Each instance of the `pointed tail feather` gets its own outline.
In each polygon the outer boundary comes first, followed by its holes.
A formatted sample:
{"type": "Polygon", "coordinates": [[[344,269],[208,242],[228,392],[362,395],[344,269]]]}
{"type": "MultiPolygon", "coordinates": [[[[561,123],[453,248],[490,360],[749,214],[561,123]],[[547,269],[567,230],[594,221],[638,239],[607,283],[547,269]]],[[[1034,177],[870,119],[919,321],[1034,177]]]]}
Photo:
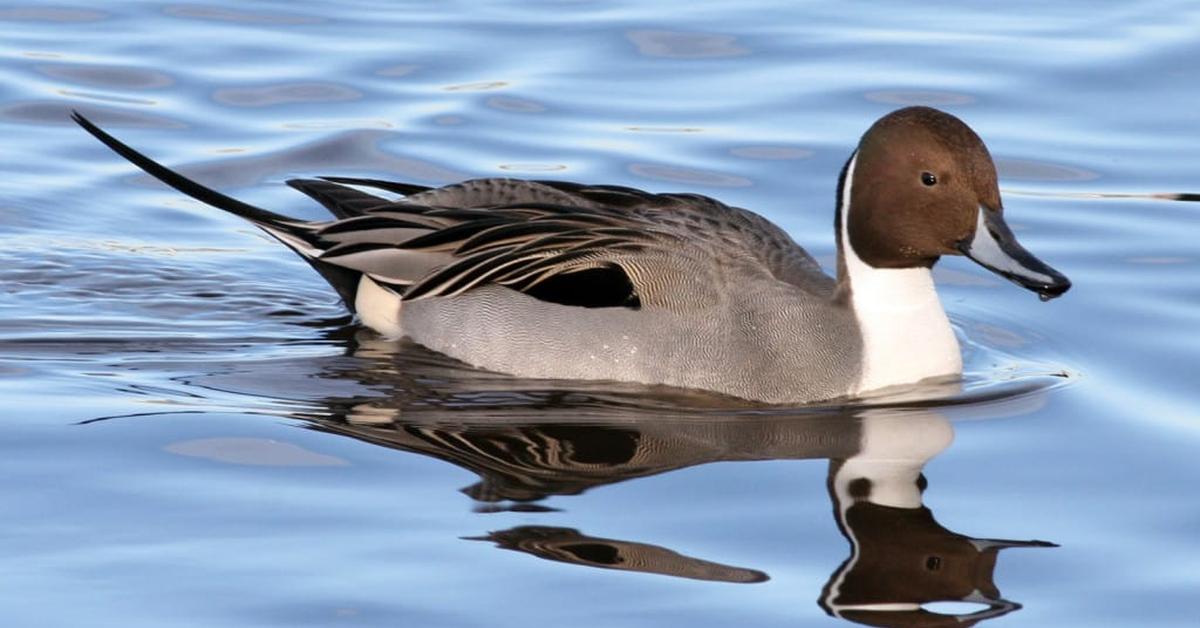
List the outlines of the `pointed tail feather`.
{"type": "Polygon", "coordinates": [[[301,222],[243,202],[198,183],[138,152],[128,145],[105,132],[77,111],[71,111],[71,119],[115,152],[160,181],[201,202],[237,215],[257,224],[292,230],[301,222]]]}
{"type": "Polygon", "coordinates": [[[323,262],[316,257],[322,252],[312,223],[293,219],[240,201],[194,181],[166,167],[141,153],[102,130],[78,112],[73,110],[72,119],[109,148],[160,181],[199,201],[226,211],[248,220],[296,252],[326,279],[336,291],[350,310],[354,311],[356,293],[361,273],[353,270],[339,267],[323,262]]]}

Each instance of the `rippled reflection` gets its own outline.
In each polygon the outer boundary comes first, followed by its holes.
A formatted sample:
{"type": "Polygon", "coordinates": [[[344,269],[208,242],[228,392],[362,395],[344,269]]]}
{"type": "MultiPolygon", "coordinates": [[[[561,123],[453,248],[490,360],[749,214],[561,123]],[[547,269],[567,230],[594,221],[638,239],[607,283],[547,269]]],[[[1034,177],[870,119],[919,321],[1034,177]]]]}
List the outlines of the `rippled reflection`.
{"type": "Polygon", "coordinates": [[[477,537],[466,537],[466,540],[491,541],[499,548],[526,553],[547,560],[591,567],[648,573],[702,580],[747,583],[763,582],[769,578],[764,572],[717,563],[684,555],[659,546],[622,540],[586,536],[575,529],[549,526],[520,526],[477,537]]]}
{"type": "Polygon", "coordinates": [[[1100,174],[1084,169],[1065,165],[1029,160],[998,158],[996,164],[999,175],[1004,178],[1028,181],[1087,181],[1099,178],[1100,174]]]}
{"type": "Polygon", "coordinates": [[[781,146],[747,146],[734,148],[729,151],[732,155],[749,159],[768,160],[797,160],[810,158],[815,154],[813,150],[781,146]]]}
{"type": "MultiPolygon", "coordinates": [[[[397,155],[385,149],[384,143],[393,137],[387,130],[357,127],[352,130],[329,134],[317,141],[292,147],[285,151],[275,151],[235,159],[181,166],[178,171],[216,187],[237,187],[257,183],[270,176],[289,169],[326,174],[337,172],[387,172],[395,178],[434,181],[460,180],[467,177],[464,173],[415,158],[397,155]]],[[[387,121],[377,121],[370,126],[382,127],[387,121]]],[[[137,175],[140,180],[151,181],[149,175],[137,175]]]]}
{"type": "Polygon", "coordinates": [[[398,64],[385,67],[375,71],[376,76],[391,77],[399,77],[408,75],[419,69],[419,66],[411,64],[398,64]]]}
{"type": "Polygon", "coordinates": [[[499,110],[517,113],[537,113],[546,111],[547,107],[543,104],[532,100],[510,97],[495,96],[487,99],[486,105],[499,110]]]}
{"type": "Polygon", "coordinates": [[[510,164],[501,164],[497,167],[502,170],[517,172],[534,173],[559,171],[566,170],[568,167],[564,164],[519,163],[512,163],[510,164]]]}
{"type": "Polygon", "coordinates": [[[6,21],[53,22],[86,22],[99,21],[109,17],[107,13],[88,9],[57,7],[24,6],[0,9],[0,20],[6,21]]]}
{"type": "Polygon", "coordinates": [[[60,64],[46,64],[33,67],[38,72],[49,77],[70,82],[113,89],[149,89],[165,87],[173,84],[175,80],[164,72],[142,68],[104,65],[60,64]]]}
{"type": "MultiPolygon", "coordinates": [[[[184,128],[184,123],[160,115],[147,113],[130,107],[114,108],[82,103],[68,103],[61,100],[35,100],[33,101],[14,101],[0,108],[0,120],[14,122],[61,126],[71,125],[70,116],[72,110],[77,110],[100,124],[116,128],[184,128]]],[[[124,98],[116,102],[127,102],[124,98]]],[[[104,99],[111,101],[112,97],[104,99]]]]}
{"type": "Polygon", "coordinates": [[[490,91],[500,89],[509,86],[509,82],[505,81],[486,81],[479,82],[451,85],[443,87],[443,91],[490,91]]]}
{"type": "MultiPolygon", "coordinates": [[[[745,408],[740,402],[698,392],[607,383],[532,381],[478,371],[413,345],[380,341],[363,331],[352,359],[328,362],[315,381],[341,395],[319,397],[295,413],[313,429],[401,451],[433,457],[474,473],[479,481],[461,489],[483,511],[511,510],[534,516],[550,509],[541,502],[555,496],[577,495],[594,488],[715,462],[829,459],[827,483],[836,525],[849,543],[849,555],[819,592],[796,592],[803,597],[814,596],[830,615],[869,626],[967,625],[1021,608],[1003,597],[992,578],[1000,550],[1013,547],[1046,547],[1047,542],[977,539],[943,528],[923,502],[925,464],[953,442],[953,427],[937,410],[949,401],[906,403],[891,397],[872,407],[852,406],[782,410],[745,408]],[[926,607],[940,602],[967,604],[978,609],[953,615],[926,607]]],[[[732,583],[757,583],[771,576],[753,565],[725,564],[633,538],[604,538],[575,527],[531,524],[464,537],[542,559],[581,566],[732,583]]],[[[231,461],[253,451],[299,465],[315,454],[240,441],[225,448],[212,440],[176,444],[177,453],[231,461]]],[[[280,392],[262,388],[270,378],[248,375],[242,367],[235,375],[214,374],[189,383],[206,388],[237,391],[261,398],[280,392]]],[[[334,458],[311,464],[338,464],[334,458]]]]}
{"type": "Polygon", "coordinates": [[[944,107],[970,104],[976,101],[976,97],[966,94],[940,91],[922,90],[881,90],[866,93],[865,98],[871,101],[899,105],[920,105],[938,107],[944,107]]]}
{"type": "Polygon", "coordinates": [[[166,447],[166,451],[178,455],[206,459],[221,463],[275,467],[284,466],[343,466],[349,464],[344,460],[331,456],[314,453],[293,444],[271,440],[251,438],[206,438],[174,442],[166,447]]]}
{"type": "Polygon", "coordinates": [[[868,411],[859,417],[859,450],[847,458],[831,457],[828,485],[839,529],[851,544],[851,554],[831,577],[821,594],[820,605],[833,616],[872,626],[968,625],[981,620],[1001,616],[1021,607],[1002,597],[992,578],[1000,549],[1016,547],[1053,547],[1045,541],[1021,541],[971,538],[942,527],[921,500],[926,483],[922,467],[953,440],[952,426],[935,413],[909,414],[868,411]],[[936,612],[922,606],[937,602],[955,602],[979,606],[977,611],[953,615],[936,612]]]}
{"type": "Polygon", "coordinates": [[[628,166],[629,172],[642,178],[675,183],[724,187],[743,187],[753,185],[752,181],[744,177],[717,172],[699,170],[675,166],[656,164],[635,163],[628,166]]]}
{"type": "Polygon", "coordinates": [[[353,100],[363,97],[361,93],[349,87],[332,83],[307,82],[309,83],[294,83],[253,87],[231,87],[217,89],[213,94],[213,99],[220,103],[234,106],[259,107],[290,103],[334,102],[353,100]]]}
{"type": "Polygon", "coordinates": [[[222,22],[231,22],[249,24],[297,25],[325,22],[326,18],[309,15],[276,13],[249,11],[201,5],[172,5],[162,10],[164,14],[172,17],[222,22]]]}
{"type": "Polygon", "coordinates": [[[646,56],[688,59],[695,59],[719,57],[733,57],[749,54],[749,50],[737,44],[735,37],[727,35],[657,30],[634,30],[628,32],[627,36],[637,47],[639,53],[646,56]]]}

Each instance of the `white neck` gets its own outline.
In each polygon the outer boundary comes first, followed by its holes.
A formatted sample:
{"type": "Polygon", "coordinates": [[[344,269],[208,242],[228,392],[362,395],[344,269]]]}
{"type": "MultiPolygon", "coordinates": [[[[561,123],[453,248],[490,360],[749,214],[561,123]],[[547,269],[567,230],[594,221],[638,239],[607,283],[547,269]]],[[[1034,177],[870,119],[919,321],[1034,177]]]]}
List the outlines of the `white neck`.
{"type": "Polygon", "coordinates": [[[851,394],[857,394],[891,386],[914,383],[927,378],[960,375],[963,368],[959,345],[938,297],[929,268],[885,269],[872,267],[857,256],[849,240],[848,230],[851,193],[857,156],[848,165],[844,180],[841,203],[841,243],[849,282],[852,306],[862,333],[864,354],[862,374],[857,387],[851,394]]]}

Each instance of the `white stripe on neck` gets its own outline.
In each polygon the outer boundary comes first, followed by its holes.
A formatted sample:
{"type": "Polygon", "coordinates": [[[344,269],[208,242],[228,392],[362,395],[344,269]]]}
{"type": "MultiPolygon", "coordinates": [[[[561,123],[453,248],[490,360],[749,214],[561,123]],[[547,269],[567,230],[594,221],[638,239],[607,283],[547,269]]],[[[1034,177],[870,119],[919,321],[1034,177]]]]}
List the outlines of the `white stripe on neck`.
{"type": "Polygon", "coordinates": [[[862,333],[864,353],[862,375],[853,395],[890,386],[913,383],[931,377],[960,375],[962,370],[962,360],[959,345],[935,289],[930,270],[924,267],[901,269],[874,268],[859,258],[850,242],[848,231],[851,194],[857,157],[855,153],[847,167],[841,197],[840,236],[851,293],[851,304],[862,333]]]}

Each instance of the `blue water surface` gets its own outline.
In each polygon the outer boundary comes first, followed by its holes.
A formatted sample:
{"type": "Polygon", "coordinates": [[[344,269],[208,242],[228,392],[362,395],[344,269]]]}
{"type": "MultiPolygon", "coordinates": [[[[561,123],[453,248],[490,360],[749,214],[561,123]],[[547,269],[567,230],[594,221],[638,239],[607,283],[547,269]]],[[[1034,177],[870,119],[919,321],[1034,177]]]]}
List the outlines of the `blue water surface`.
{"type": "Polygon", "coordinates": [[[1200,8],[1191,2],[834,3],[749,1],[275,2],[180,4],[129,0],[75,5],[21,2],[0,6],[0,315],[0,614],[10,626],[764,626],[831,625],[1196,626],[1200,582],[1200,385],[1200,221],[1190,193],[1200,191],[1200,8]],[[838,407],[750,410],[686,392],[599,383],[530,382],[475,371],[357,327],[332,292],[303,262],[244,222],[186,198],[138,172],[68,120],[75,109],[141,150],[221,191],[289,215],[317,219],[325,212],[282,183],[293,176],[375,176],[433,186],[480,175],[572,180],[707,194],[768,216],[832,270],[835,177],[861,134],[880,115],[907,104],[933,105],[960,116],[984,138],[997,161],[1008,219],[1026,247],[1072,277],[1073,291],[1047,304],[962,259],[944,260],[934,273],[966,354],[965,386],[838,407]],[[854,498],[850,481],[861,476],[890,498],[854,498]]]}

